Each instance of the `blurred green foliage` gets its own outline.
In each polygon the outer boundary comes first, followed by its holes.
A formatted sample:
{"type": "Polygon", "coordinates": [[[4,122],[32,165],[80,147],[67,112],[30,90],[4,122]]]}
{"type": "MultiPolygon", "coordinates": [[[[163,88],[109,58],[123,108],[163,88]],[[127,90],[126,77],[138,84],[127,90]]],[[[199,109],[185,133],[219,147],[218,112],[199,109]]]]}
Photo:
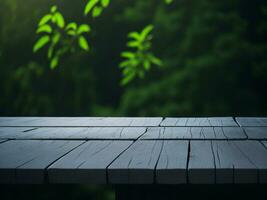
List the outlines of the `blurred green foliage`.
{"type": "Polygon", "coordinates": [[[162,65],[162,63],[160,59],[154,56],[152,52],[150,52],[151,46],[152,46],[151,42],[152,36],[151,32],[153,29],[153,25],[147,25],[140,33],[136,32],[130,32],[127,37],[131,40],[127,42],[127,46],[134,49],[134,52],[130,51],[123,51],[121,54],[121,58],[122,56],[125,60],[121,62],[119,66],[123,69],[123,74],[122,85],[126,85],[127,84],[131,81],[137,76],[141,78],[144,78],[145,72],[146,71],[150,70],[152,64],[160,66],[162,65]]]}
{"type": "Polygon", "coordinates": [[[108,6],[110,2],[110,0],[89,0],[86,5],[84,9],[84,15],[88,15],[90,12],[93,18],[100,16],[104,8],[108,7],[108,6]]]}
{"type": "Polygon", "coordinates": [[[57,10],[57,6],[53,5],[50,10],[50,13],[43,16],[40,21],[36,33],[43,35],[38,39],[34,45],[33,50],[34,53],[41,49],[46,45],[49,44],[47,56],[50,62],[50,68],[53,69],[58,66],[61,57],[65,54],[69,52],[73,53],[77,51],[75,47],[75,43],[78,43],[81,49],[88,51],[89,47],[87,40],[82,34],[90,32],[90,26],[86,24],[82,24],[79,26],[74,22],[68,23],[65,28],[65,21],[63,15],[57,10]]]}
{"type": "MultiPolygon", "coordinates": [[[[201,1],[193,0],[177,0],[173,1],[153,0],[146,1],[138,0],[131,0],[97,1],[89,10],[85,18],[83,14],[90,1],[52,0],[27,0],[23,1],[15,0],[0,0],[0,7],[0,110],[1,115],[96,116],[158,116],[255,115],[266,115],[267,111],[266,101],[267,97],[265,90],[267,83],[267,42],[266,38],[267,30],[267,3],[263,0],[231,0],[219,1],[205,0],[201,1]],[[162,68],[152,67],[144,79],[137,79],[124,87],[120,87],[120,82],[123,77],[119,64],[126,60],[119,55],[125,50],[125,45],[128,41],[127,34],[144,28],[149,24],[153,24],[153,44],[149,50],[162,59],[162,68]],[[60,56],[59,66],[53,70],[49,68],[51,64],[42,53],[32,54],[32,48],[37,40],[44,35],[50,35],[50,43],[46,43],[47,52],[51,43],[51,35],[54,30],[60,30],[62,38],[70,39],[74,34],[76,39],[72,46],[78,49],[73,53],[69,51],[60,56]],[[36,24],[50,9],[51,5],[57,5],[60,11],[64,15],[64,28],[60,28],[63,23],[57,24],[49,23],[52,30],[47,26],[40,28],[35,35],[36,24]],[[89,45],[77,36],[79,27],[84,24],[89,24],[90,36],[87,40],[89,45]],[[93,10],[97,6],[105,8],[100,17],[91,17],[93,10]],[[77,50],[81,48],[86,50],[90,47],[90,52],[77,50]]],[[[56,46],[52,58],[61,47],[61,41],[56,46]]],[[[130,52],[135,53],[135,49],[131,48],[130,52]]],[[[140,69],[145,69],[143,64],[140,69]]]]}

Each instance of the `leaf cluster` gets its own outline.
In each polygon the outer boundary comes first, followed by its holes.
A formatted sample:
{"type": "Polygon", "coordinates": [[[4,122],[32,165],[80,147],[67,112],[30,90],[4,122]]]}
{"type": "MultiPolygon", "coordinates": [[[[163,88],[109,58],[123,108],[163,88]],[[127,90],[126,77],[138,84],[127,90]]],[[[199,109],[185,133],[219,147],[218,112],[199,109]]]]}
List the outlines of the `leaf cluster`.
{"type": "Polygon", "coordinates": [[[86,5],[84,9],[84,15],[86,16],[90,14],[91,14],[93,18],[95,18],[99,16],[100,16],[104,9],[105,8],[109,6],[110,2],[110,0],[89,0],[86,5]]]}
{"type": "Polygon", "coordinates": [[[160,66],[162,65],[162,61],[154,55],[151,51],[151,44],[153,25],[147,25],[140,33],[138,32],[131,32],[127,35],[130,41],[127,42],[127,46],[132,49],[134,50],[132,51],[124,51],[121,53],[121,57],[125,59],[120,63],[119,67],[122,68],[123,78],[121,84],[124,85],[128,84],[131,81],[136,77],[143,78],[145,74],[145,72],[150,70],[152,65],[160,66]]]}
{"type": "Polygon", "coordinates": [[[46,46],[48,46],[47,56],[50,61],[50,68],[53,69],[58,66],[59,61],[61,57],[65,54],[70,51],[75,51],[75,47],[74,43],[77,43],[81,49],[88,51],[89,50],[89,46],[86,39],[82,34],[90,32],[90,26],[86,24],[83,24],[79,26],[74,22],[68,23],[70,24],[65,25],[65,21],[63,15],[58,11],[56,6],[52,6],[49,13],[43,16],[39,22],[38,27],[36,33],[40,35],[40,38],[36,42],[33,48],[34,53],[46,46]]]}

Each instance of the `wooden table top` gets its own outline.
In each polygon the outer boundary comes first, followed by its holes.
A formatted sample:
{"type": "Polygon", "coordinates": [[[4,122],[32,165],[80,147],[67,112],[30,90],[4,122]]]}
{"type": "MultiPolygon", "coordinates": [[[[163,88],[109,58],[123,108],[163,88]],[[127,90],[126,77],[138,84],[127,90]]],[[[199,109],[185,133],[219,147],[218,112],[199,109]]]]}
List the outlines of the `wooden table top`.
{"type": "Polygon", "coordinates": [[[267,118],[235,117],[177,118],[147,117],[135,118],[127,117],[0,117],[0,183],[66,183],[123,184],[198,184],[267,183],[267,118]]]}

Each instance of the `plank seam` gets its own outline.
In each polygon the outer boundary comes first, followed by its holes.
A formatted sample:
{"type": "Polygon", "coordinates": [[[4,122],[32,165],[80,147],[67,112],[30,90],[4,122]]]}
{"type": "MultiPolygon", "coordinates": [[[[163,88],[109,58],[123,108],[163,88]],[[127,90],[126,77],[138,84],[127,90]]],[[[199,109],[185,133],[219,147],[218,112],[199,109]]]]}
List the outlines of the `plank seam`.
{"type": "Polygon", "coordinates": [[[106,183],[109,184],[108,174],[109,172],[108,171],[108,167],[109,169],[110,165],[112,165],[118,157],[119,157],[133,145],[136,141],[133,141],[130,145],[115,157],[110,163],[110,164],[107,165],[106,170],[106,183]]]}
{"type": "Polygon", "coordinates": [[[166,117],[162,117],[161,121],[157,127],[162,127],[162,125],[163,121],[167,118],[166,117]]]}
{"type": "Polygon", "coordinates": [[[245,135],[247,140],[248,138],[249,140],[249,137],[243,127],[240,127],[245,135]]]}
{"type": "Polygon", "coordinates": [[[191,142],[189,139],[188,144],[188,152],[187,156],[186,171],[186,184],[189,184],[189,168],[188,170],[189,166],[189,163],[191,151],[191,142]]]}
{"type": "Polygon", "coordinates": [[[236,123],[238,127],[242,127],[241,124],[239,124],[238,120],[237,122],[237,117],[234,116],[232,117],[235,122],[236,123]]]}
{"type": "Polygon", "coordinates": [[[85,141],[75,147],[68,151],[58,158],[52,162],[47,166],[45,167],[44,172],[44,183],[47,184],[51,181],[49,181],[48,172],[48,168],[54,164],[56,162],[62,158],[66,155],[73,151],[74,150],[82,145],[88,141],[85,141]]]}
{"type": "Polygon", "coordinates": [[[262,146],[263,144],[263,147],[267,149],[267,146],[262,142],[267,140],[262,140],[260,141],[259,141],[262,146]]]}
{"type": "Polygon", "coordinates": [[[217,173],[216,166],[215,155],[213,147],[213,144],[212,139],[210,142],[212,154],[213,156],[214,170],[214,182],[216,185],[217,179],[216,180],[217,173]]]}
{"type": "Polygon", "coordinates": [[[156,162],[153,172],[153,183],[157,184],[155,183],[157,183],[156,178],[156,171],[159,160],[162,152],[164,143],[165,142],[164,139],[161,143],[161,148],[156,162]]]}

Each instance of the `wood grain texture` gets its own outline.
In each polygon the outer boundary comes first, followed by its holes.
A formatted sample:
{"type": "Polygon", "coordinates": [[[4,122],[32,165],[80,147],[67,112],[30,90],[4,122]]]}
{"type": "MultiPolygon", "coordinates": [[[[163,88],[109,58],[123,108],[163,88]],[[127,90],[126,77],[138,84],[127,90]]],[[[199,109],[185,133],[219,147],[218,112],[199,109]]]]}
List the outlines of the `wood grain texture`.
{"type": "Polygon", "coordinates": [[[188,149],[189,141],[166,140],[164,141],[163,142],[163,147],[157,164],[156,171],[156,183],[161,184],[185,184],[187,181],[187,167],[188,149]]]}
{"type": "Polygon", "coordinates": [[[217,140],[238,139],[246,139],[247,137],[243,130],[241,128],[237,127],[152,127],[147,129],[147,131],[140,139],[146,140],[159,139],[190,139],[195,140],[193,139],[200,140],[217,140]]]}
{"type": "Polygon", "coordinates": [[[233,126],[233,127],[237,126],[237,125],[232,117],[205,117],[201,118],[167,118],[162,121],[160,125],[163,126],[231,126],[229,127],[233,126]]]}
{"type": "Polygon", "coordinates": [[[128,149],[117,158],[108,168],[108,175],[109,183],[116,184],[152,184],[154,181],[154,173],[159,156],[163,145],[163,141],[157,141],[137,141],[131,145],[129,149],[128,149]]]}
{"type": "Polygon", "coordinates": [[[267,183],[267,150],[260,142],[256,141],[246,140],[248,141],[232,141],[247,158],[257,167],[258,171],[259,179],[259,183],[267,183]]]}
{"type": "Polygon", "coordinates": [[[74,150],[70,153],[63,157],[48,168],[48,175],[50,183],[75,183],[106,184],[107,176],[106,169],[111,162],[121,153],[133,143],[129,141],[110,141],[89,141],[83,144],[74,150]]]}
{"type": "Polygon", "coordinates": [[[243,128],[246,133],[248,137],[248,139],[253,139],[262,140],[267,139],[267,127],[245,127],[243,128]]]}
{"type": "Polygon", "coordinates": [[[88,128],[87,133],[87,139],[119,139],[117,140],[124,139],[135,140],[139,138],[141,135],[145,133],[146,129],[145,127],[100,127],[98,128],[88,128]]]}
{"type": "Polygon", "coordinates": [[[189,183],[196,184],[211,184],[215,183],[215,162],[212,148],[212,144],[211,141],[206,141],[202,140],[204,141],[191,141],[190,144],[190,153],[188,167],[188,178],[189,183]]]}
{"type": "Polygon", "coordinates": [[[15,139],[24,138],[29,136],[33,133],[29,132],[34,129],[34,128],[27,127],[29,128],[21,127],[0,127],[0,138],[3,139],[15,139]]]}
{"type": "Polygon", "coordinates": [[[44,183],[44,172],[46,167],[47,167],[56,160],[82,143],[81,141],[50,141],[16,140],[12,140],[0,144],[0,183],[44,183]]]}
{"type": "Polygon", "coordinates": [[[87,128],[73,127],[46,127],[44,128],[38,128],[29,132],[26,136],[26,134],[23,134],[23,139],[52,139],[56,140],[61,139],[87,139],[87,134],[88,130],[87,128]]]}
{"type": "Polygon", "coordinates": [[[0,143],[2,143],[8,140],[4,139],[0,139],[0,143]]]}
{"type": "Polygon", "coordinates": [[[267,126],[267,117],[237,117],[236,120],[240,126],[247,127],[251,126],[254,127],[252,126],[259,127],[257,126],[262,127],[267,126]]]}
{"type": "Polygon", "coordinates": [[[147,118],[141,117],[15,117],[5,118],[7,117],[1,118],[0,116],[0,126],[5,127],[13,126],[32,127],[69,127],[76,126],[81,127],[104,126],[157,126],[161,123],[162,119],[161,117],[151,117],[147,118]]]}
{"type": "Polygon", "coordinates": [[[121,140],[134,140],[138,139],[141,135],[145,133],[146,129],[145,127],[92,127],[88,128],[84,127],[43,127],[31,131],[26,133],[21,134],[19,135],[21,136],[16,138],[31,139],[61,139],[86,140],[90,139],[99,140],[104,140],[108,139],[112,140],[116,139],[121,140]]]}
{"type": "Polygon", "coordinates": [[[257,168],[250,161],[232,142],[233,141],[212,141],[212,146],[214,153],[216,169],[216,183],[224,183],[222,184],[229,183],[257,183],[257,168]]]}

